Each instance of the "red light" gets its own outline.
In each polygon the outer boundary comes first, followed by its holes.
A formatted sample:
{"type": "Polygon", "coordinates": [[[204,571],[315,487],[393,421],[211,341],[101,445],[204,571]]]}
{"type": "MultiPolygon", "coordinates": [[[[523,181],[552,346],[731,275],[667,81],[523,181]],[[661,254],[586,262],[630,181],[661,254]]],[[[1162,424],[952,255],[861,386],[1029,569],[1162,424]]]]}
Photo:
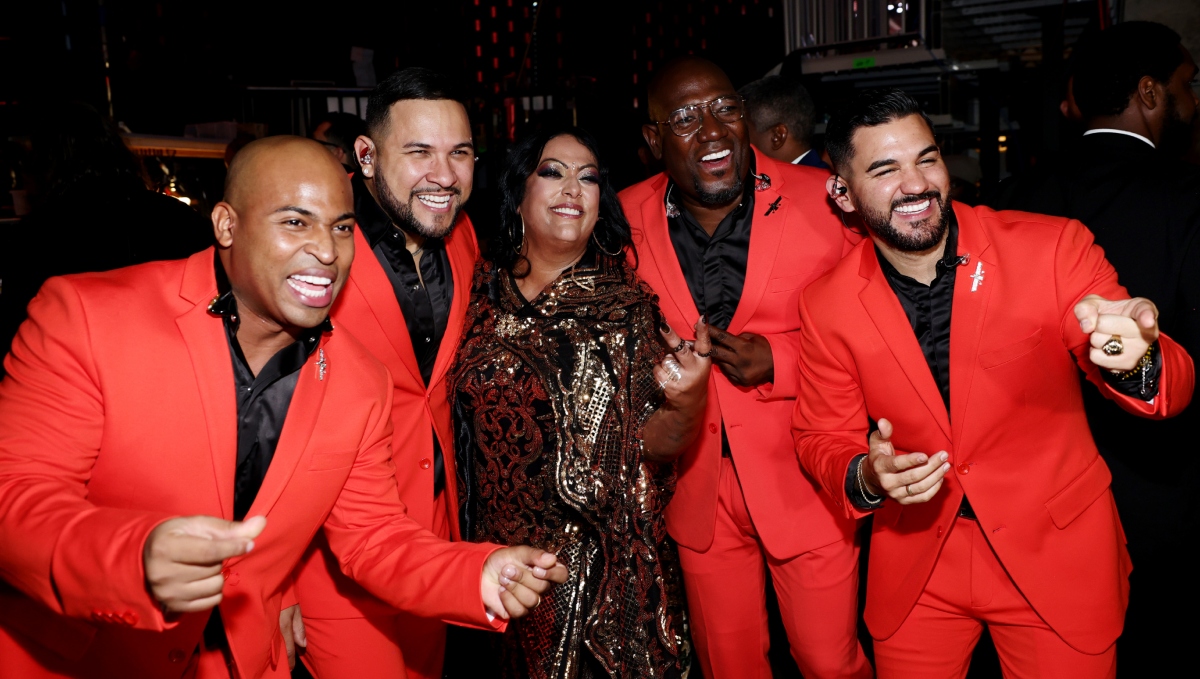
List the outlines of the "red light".
{"type": "Polygon", "coordinates": [[[500,65],[498,57],[494,57],[493,60],[493,68],[495,69],[499,69],[500,65]]]}
{"type": "Polygon", "coordinates": [[[507,28],[510,33],[514,31],[514,22],[510,20],[507,23],[507,28]]]}
{"type": "Polygon", "coordinates": [[[490,17],[492,18],[496,18],[497,14],[497,10],[494,6],[490,8],[490,17]]]}
{"type": "Polygon", "coordinates": [[[651,37],[647,37],[646,40],[646,45],[648,48],[652,46],[652,41],[651,37]]]}
{"type": "Polygon", "coordinates": [[[476,32],[482,31],[481,30],[481,21],[477,18],[474,22],[474,27],[476,32]]]}
{"type": "Polygon", "coordinates": [[[651,13],[647,12],[645,16],[646,23],[648,24],[652,23],[652,18],[651,13]]]}
{"type": "Polygon", "coordinates": [[[646,64],[646,69],[648,72],[653,70],[653,62],[651,61],[647,61],[646,64]]]}
{"type": "Polygon", "coordinates": [[[638,83],[638,75],[639,74],[635,73],[633,75],[633,83],[636,84],[638,83]]]}
{"type": "Polygon", "coordinates": [[[477,57],[481,57],[482,55],[482,49],[481,45],[477,45],[475,49],[475,52],[477,57]]]}
{"type": "Polygon", "coordinates": [[[492,40],[493,44],[497,44],[498,42],[498,33],[496,32],[492,32],[492,40]]]}
{"type": "Polygon", "coordinates": [[[509,54],[510,58],[515,56],[515,46],[510,46],[509,49],[509,54]]]}
{"type": "Polygon", "coordinates": [[[477,81],[481,83],[483,82],[483,75],[482,71],[477,71],[477,81]]]}

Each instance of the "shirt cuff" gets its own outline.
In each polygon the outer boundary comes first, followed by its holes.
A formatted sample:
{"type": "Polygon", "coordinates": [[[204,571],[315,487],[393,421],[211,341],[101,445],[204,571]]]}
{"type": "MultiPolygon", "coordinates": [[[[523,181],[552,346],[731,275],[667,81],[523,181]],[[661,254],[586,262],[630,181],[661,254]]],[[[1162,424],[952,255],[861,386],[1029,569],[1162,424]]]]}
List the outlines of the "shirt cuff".
{"type": "Polygon", "coordinates": [[[870,495],[866,489],[859,486],[858,479],[860,467],[867,455],[863,453],[853,458],[848,466],[844,488],[846,496],[854,507],[863,511],[870,511],[880,508],[886,496],[878,496],[870,495]]]}
{"type": "Polygon", "coordinates": [[[1120,374],[1116,374],[1104,369],[1099,370],[1103,379],[1112,389],[1123,395],[1150,403],[1157,396],[1162,366],[1161,352],[1157,341],[1149,346],[1147,353],[1149,360],[1145,362],[1140,362],[1138,367],[1131,371],[1120,374]]]}

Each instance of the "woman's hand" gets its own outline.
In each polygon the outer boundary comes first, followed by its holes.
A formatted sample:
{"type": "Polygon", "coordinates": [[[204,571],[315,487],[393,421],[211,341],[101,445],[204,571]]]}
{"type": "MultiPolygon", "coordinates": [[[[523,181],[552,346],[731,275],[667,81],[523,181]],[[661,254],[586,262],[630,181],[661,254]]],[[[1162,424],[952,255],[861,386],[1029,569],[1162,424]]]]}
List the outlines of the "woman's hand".
{"type": "Polygon", "coordinates": [[[661,364],[655,366],[653,373],[664,393],[665,402],[648,420],[643,431],[643,453],[645,460],[653,462],[670,462],[690,446],[702,425],[707,402],[708,382],[712,361],[706,355],[713,349],[706,325],[699,321],[696,326],[696,340],[694,344],[683,340],[671,329],[665,325],[659,329],[670,351],[661,364]]]}

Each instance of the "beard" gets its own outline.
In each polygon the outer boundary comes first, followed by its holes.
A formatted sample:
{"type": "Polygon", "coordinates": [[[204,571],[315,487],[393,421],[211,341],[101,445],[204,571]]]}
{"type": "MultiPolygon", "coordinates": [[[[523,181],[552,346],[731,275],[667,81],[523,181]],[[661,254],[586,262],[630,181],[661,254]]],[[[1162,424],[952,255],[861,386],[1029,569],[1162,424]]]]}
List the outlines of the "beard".
{"type": "Polygon", "coordinates": [[[419,191],[413,191],[407,203],[401,202],[390,189],[382,174],[377,172],[375,180],[378,202],[381,208],[395,226],[408,233],[426,238],[439,239],[447,237],[454,229],[458,221],[459,214],[463,207],[463,203],[457,200],[461,195],[461,191],[457,186],[450,189],[455,195],[455,204],[448,227],[440,228],[436,226],[424,224],[416,216],[412,206],[413,201],[418,200],[419,191]]]}
{"type": "MultiPolygon", "coordinates": [[[[743,181],[739,181],[727,188],[711,191],[703,188],[699,174],[693,167],[691,174],[695,193],[701,203],[708,206],[716,206],[728,204],[738,197],[743,191],[743,181]]],[[[734,177],[745,177],[743,160],[740,156],[734,159],[734,177]]]]}
{"type": "Polygon", "coordinates": [[[938,191],[929,191],[924,193],[906,197],[892,203],[887,213],[879,212],[863,206],[858,206],[861,217],[869,230],[881,240],[894,249],[905,252],[922,252],[932,248],[942,241],[948,229],[951,206],[938,191]],[[936,214],[920,222],[915,223],[911,232],[902,232],[892,225],[892,212],[898,207],[908,204],[918,203],[926,199],[936,202],[940,208],[936,214]]]}

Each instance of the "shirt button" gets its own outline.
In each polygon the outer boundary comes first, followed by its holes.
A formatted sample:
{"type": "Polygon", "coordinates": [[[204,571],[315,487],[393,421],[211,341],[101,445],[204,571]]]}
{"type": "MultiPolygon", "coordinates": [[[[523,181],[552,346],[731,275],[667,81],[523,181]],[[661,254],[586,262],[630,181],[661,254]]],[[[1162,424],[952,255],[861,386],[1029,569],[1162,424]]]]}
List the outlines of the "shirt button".
{"type": "Polygon", "coordinates": [[[960,475],[965,475],[969,474],[970,470],[970,466],[966,463],[961,463],[957,466],[957,470],[960,475]]]}
{"type": "Polygon", "coordinates": [[[430,343],[432,339],[432,338],[428,336],[424,338],[425,343],[430,343]]]}
{"type": "Polygon", "coordinates": [[[431,461],[427,458],[422,458],[419,463],[420,469],[429,469],[431,466],[431,461]]]}
{"type": "Polygon", "coordinates": [[[718,429],[717,425],[714,423],[710,423],[708,428],[710,432],[714,434],[717,433],[718,429]]]}
{"type": "Polygon", "coordinates": [[[181,663],[187,659],[186,653],[181,649],[176,648],[171,650],[168,654],[168,658],[171,663],[181,663]]]}
{"type": "Polygon", "coordinates": [[[420,285],[418,284],[414,284],[411,288],[415,291],[420,289],[420,285]]]}

